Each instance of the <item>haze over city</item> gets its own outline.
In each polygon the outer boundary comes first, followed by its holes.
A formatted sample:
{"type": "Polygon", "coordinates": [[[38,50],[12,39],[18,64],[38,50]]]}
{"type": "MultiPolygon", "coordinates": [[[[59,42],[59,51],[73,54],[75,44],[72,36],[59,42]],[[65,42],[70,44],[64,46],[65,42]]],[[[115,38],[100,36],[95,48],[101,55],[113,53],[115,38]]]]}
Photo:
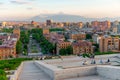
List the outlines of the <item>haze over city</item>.
{"type": "Polygon", "coordinates": [[[16,20],[19,19],[24,19],[29,18],[42,14],[55,14],[62,13],[76,15],[87,17],[94,18],[112,17],[112,18],[114,17],[118,17],[120,16],[119,12],[120,14],[120,7],[119,3],[120,5],[120,0],[1,0],[0,3],[0,20],[3,19],[3,20],[7,20],[7,19],[9,20],[15,18],[16,20]]]}

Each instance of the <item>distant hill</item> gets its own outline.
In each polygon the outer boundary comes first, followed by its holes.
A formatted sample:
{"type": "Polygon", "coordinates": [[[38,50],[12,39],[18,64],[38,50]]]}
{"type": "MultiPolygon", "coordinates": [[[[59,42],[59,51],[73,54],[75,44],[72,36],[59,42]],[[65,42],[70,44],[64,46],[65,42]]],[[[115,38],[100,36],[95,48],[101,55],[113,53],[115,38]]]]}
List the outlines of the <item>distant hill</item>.
{"type": "Polygon", "coordinates": [[[94,20],[103,21],[108,20],[113,21],[117,20],[120,21],[120,17],[112,18],[107,17],[103,18],[89,18],[81,16],[76,15],[62,14],[40,14],[42,15],[38,15],[29,19],[30,20],[39,21],[40,22],[44,22],[48,19],[50,19],[56,22],[80,22],[80,21],[85,22],[96,21],[94,20]]]}
{"type": "Polygon", "coordinates": [[[113,21],[117,20],[120,21],[120,17],[111,18],[107,17],[103,18],[91,18],[77,15],[73,15],[61,13],[57,13],[59,14],[41,14],[33,17],[23,18],[6,18],[2,19],[0,16],[0,21],[33,21],[31,20],[39,22],[44,22],[49,19],[53,20],[55,22],[86,22],[97,21],[95,20],[99,21],[103,21],[108,20],[113,21]]]}

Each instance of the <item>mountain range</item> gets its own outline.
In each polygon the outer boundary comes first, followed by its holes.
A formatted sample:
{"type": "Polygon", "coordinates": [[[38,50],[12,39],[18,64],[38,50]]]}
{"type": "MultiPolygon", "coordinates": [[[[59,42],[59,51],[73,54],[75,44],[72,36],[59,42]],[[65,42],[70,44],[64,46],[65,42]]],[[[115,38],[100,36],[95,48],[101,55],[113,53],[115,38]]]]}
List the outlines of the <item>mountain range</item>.
{"type": "Polygon", "coordinates": [[[110,18],[111,17],[97,18],[91,18],[82,16],[74,15],[60,13],[58,14],[41,14],[28,19],[27,20],[39,21],[40,22],[45,22],[45,21],[50,19],[51,20],[52,20],[56,22],[86,22],[97,21],[95,20],[100,21],[106,21],[104,20],[116,21],[116,20],[120,21],[120,17],[110,18]]]}
{"type": "Polygon", "coordinates": [[[56,13],[58,14],[41,14],[36,16],[25,18],[8,18],[2,19],[0,16],[0,21],[30,21],[34,20],[32,21],[42,22],[46,22],[46,20],[53,20],[55,22],[86,22],[97,21],[95,20],[99,21],[103,21],[107,20],[112,21],[116,21],[116,20],[120,21],[120,17],[116,17],[112,18],[111,17],[97,18],[91,18],[77,15],[73,15],[61,13],[56,13]]]}

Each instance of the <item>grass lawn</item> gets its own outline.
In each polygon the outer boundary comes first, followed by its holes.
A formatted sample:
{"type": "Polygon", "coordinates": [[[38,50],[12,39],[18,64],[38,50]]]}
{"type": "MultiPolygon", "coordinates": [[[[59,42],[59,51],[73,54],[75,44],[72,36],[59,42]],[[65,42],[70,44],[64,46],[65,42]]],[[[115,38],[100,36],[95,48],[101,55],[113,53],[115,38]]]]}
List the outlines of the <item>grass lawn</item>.
{"type": "Polygon", "coordinates": [[[17,59],[5,60],[1,60],[0,63],[0,80],[8,80],[6,76],[6,75],[5,71],[14,70],[18,69],[17,68],[21,63],[21,62],[29,60],[32,60],[32,58],[15,58],[17,59]]]}

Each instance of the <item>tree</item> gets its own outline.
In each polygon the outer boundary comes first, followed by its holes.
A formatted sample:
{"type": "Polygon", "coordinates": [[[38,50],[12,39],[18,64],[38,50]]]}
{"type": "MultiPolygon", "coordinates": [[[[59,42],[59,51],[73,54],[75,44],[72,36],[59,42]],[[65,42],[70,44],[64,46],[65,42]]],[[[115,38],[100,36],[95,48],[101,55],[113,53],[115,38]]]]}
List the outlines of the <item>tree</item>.
{"type": "Polygon", "coordinates": [[[18,54],[22,53],[22,42],[19,40],[18,39],[16,46],[16,53],[18,54]]]}
{"type": "Polygon", "coordinates": [[[10,29],[4,28],[3,27],[2,32],[11,33],[13,32],[13,28],[8,28],[10,29]]]}
{"type": "Polygon", "coordinates": [[[0,45],[2,45],[2,40],[0,40],[0,45]]]}
{"type": "Polygon", "coordinates": [[[92,36],[90,34],[86,34],[86,39],[92,39],[92,36]]]}
{"type": "Polygon", "coordinates": [[[93,44],[95,47],[95,52],[98,52],[99,50],[99,44],[93,44]]]}
{"type": "Polygon", "coordinates": [[[7,80],[7,79],[5,71],[0,69],[0,80],[7,80]]]}
{"type": "Polygon", "coordinates": [[[66,49],[66,53],[69,54],[73,54],[73,50],[72,46],[68,46],[66,49]]]}
{"type": "Polygon", "coordinates": [[[63,48],[59,50],[59,54],[62,55],[66,55],[66,49],[63,48]]]}
{"type": "Polygon", "coordinates": [[[29,35],[27,31],[21,31],[21,34],[20,39],[22,43],[27,44],[29,43],[29,35]]]}
{"type": "Polygon", "coordinates": [[[26,43],[24,46],[24,50],[25,48],[27,51],[28,48],[26,43]]]}

